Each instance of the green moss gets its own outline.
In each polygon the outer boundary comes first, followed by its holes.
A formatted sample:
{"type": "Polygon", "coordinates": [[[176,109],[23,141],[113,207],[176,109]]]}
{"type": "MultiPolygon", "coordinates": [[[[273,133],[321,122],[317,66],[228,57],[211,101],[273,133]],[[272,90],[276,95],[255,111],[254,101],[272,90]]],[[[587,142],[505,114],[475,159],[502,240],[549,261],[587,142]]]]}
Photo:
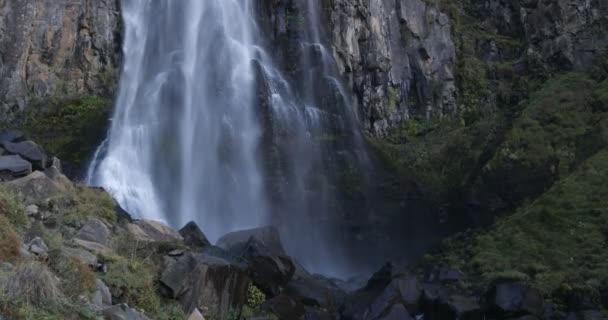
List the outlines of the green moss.
{"type": "Polygon", "coordinates": [[[31,106],[32,111],[28,114],[21,127],[31,139],[43,146],[49,153],[78,168],[84,165],[104,137],[106,132],[108,119],[113,105],[111,99],[96,96],[76,97],[56,99],[51,98],[45,103],[38,106],[31,106]]]}

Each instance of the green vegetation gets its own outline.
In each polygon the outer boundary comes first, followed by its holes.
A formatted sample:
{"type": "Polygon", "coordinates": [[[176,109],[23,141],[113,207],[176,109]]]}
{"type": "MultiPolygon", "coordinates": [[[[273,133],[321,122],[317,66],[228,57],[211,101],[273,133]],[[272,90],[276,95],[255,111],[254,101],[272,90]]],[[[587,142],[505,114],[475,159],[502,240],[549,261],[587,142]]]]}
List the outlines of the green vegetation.
{"type": "Polygon", "coordinates": [[[84,221],[87,218],[98,218],[109,223],[115,223],[117,218],[116,216],[114,200],[105,191],[83,186],[78,186],[71,190],[51,199],[48,205],[50,210],[57,213],[59,222],[64,225],[78,226],[80,222],[84,221]]]}
{"type": "Polygon", "coordinates": [[[533,202],[523,207],[512,215],[499,220],[489,231],[474,235],[462,236],[446,241],[440,253],[428,258],[430,262],[442,264],[459,269],[471,276],[469,280],[472,287],[484,288],[493,280],[506,278],[527,281],[558,302],[564,303],[563,298],[578,290],[583,290],[586,295],[598,300],[600,290],[604,290],[608,284],[608,252],[604,249],[608,239],[607,225],[608,215],[608,170],[608,149],[605,149],[586,161],[570,176],[557,183],[553,188],[533,202]]]}
{"type": "Polygon", "coordinates": [[[112,106],[112,99],[95,96],[69,96],[58,98],[50,98],[47,104],[33,105],[30,112],[25,118],[21,127],[29,137],[44,147],[51,154],[76,167],[82,166],[88,159],[102,140],[106,132],[108,120],[112,106]]]}

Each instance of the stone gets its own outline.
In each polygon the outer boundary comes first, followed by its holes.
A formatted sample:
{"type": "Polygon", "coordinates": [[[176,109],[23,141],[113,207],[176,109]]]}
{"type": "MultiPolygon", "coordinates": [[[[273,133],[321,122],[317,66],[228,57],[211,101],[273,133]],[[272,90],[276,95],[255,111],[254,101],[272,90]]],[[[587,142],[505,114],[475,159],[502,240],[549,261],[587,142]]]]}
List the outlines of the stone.
{"type": "Polygon", "coordinates": [[[392,263],[388,263],[372,276],[365,287],[353,293],[345,305],[344,315],[357,319],[375,319],[387,313],[396,302],[402,305],[411,313],[417,313],[419,306],[419,302],[422,295],[422,290],[415,276],[409,274],[406,269],[392,263]]]}
{"type": "Polygon", "coordinates": [[[36,237],[29,242],[28,247],[28,252],[41,259],[45,259],[48,257],[48,253],[49,249],[47,245],[45,243],[40,237],[36,237]]]}
{"type": "Polygon", "coordinates": [[[150,220],[137,220],[127,225],[127,229],[132,236],[138,241],[151,242],[183,242],[183,237],[179,233],[173,230],[162,222],[150,220]]]}
{"type": "Polygon", "coordinates": [[[43,173],[39,171],[35,171],[27,176],[9,182],[1,183],[19,196],[25,199],[25,205],[41,203],[45,200],[55,195],[60,194],[66,191],[65,187],[58,184],[49,178],[43,173]]]}
{"type": "Polygon", "coordinates": [[[401,304],[396,304],[391,306],[386,314],[381,316],[375,319],[382,320],[414,320],[410,314],[409,314],[407,309],[401,304]]]}
{"type": "Polygon", "coordinates": [[[13,177],[26,176],[32,172],[32,167],[31,163],[25,160],[18,155],[9,155],[5,156],[0,156],[0,171],[4,171],[9,173],[13,177]]]}
{"type": "Polygon", "coordinates": [[[210,244],[206,237],[195,222],[192,221],[187,224],[181,229],[180,228],[179,233],[183,238],[185,244],[191,247],[198,248],[209,246],[210,244]]]}
{"type": "Polygon", "coordinates": [[[205,320],[204,316],[203,316],[197,308],[195,308],[190,315],[187,320],[205,320]]]}
{"type": "Polygon", "coordinates": [[[215,256],[204,253],[187,252],[180,256],[165,256],[161,269],[160,282],[164,289],[164,295],[179,302],[187,313],[192,312],[195,308],[204,307],[210,310],[224,314],[231,310],[240,310],[246,301],[248,285],[250,281],[245,267],[215,256]]]}
{"type": "Polygon", "coordinates": [[[76,238],[77,239],[73,239],[74,243],[84,249],[94,254],[101,254],[111,252],[112,250],[105,246],[101,244],[76,238]]]}
{"type": "Polygon", "coordinates": [[[492,310],[499,315],[521,315],[530,314],[538,316],[542,315],[545,309],[544,301],[541,293],[537,290],[523,283],[513,282],[501,282],[494,285],[487,294],[487,300],[492,310]]]}
{"type": "Polygon", "coordinates": [[[291,279],[295,271],[295,267],[290,258],[286,256],[282,256],[273,255],[269,249],[264,246],[261,242],[252,237],[248,242],[243,252],[238,255],[248,262],[251,278],[255,285],[261,289],[268,297],[273,297],[279,295],[287,284],[291,279]]]}
{"type": "Polygon", "coordinates": [[[273,253],[271,254],[280,255],[286,255],[284,248],[282,244],[279,232],[275,227],[269,226],[258,228],[238,231],[227,234],[220,238],[217,242],[217,246],[229,251],[235,251],[240,252],[247,243],[252,237],[261,243],[273,253]]]}
{"type": "Polygon", "coordinates": [[[286,295],[308,307],[319,307],[326,310],[337,311],[341,305],[343,305],[346,299],[346,293],[340,288],[333,284],[331,280],[318,276],[308,276],[304,277],[298,277],[291,280],[288,284],[284,292],[286,295]]]}
{"type": "Polygon", "coordinates": [[[103,309],[101,313],[103,316],[104,320],[150,320],[149,318],[136,311],[132,309],[126,304],[123,303],[103,309]]]}
{"type": "Polygon", "coordinates": [[[304,305],[298,301],[286,295],[280,295],[265,301],[261,308],[279,317],[279,319],[300,319],[304,316],[306,311],[304,305]]]}
{"type": "Polygon", "coordinates": [[[94,242],[107,246],[111,235],[111,231],[109,229],[106,224],[98,219],[88,219],[80,229],[76,235],[78,239],[94,242]]]}
{"type": "Polygon", "coordinates": [[[3,146],[6,151],[12,154],[16,154],[31,162],[34,168],[39,170],[43,170],[46,168],[47,160],[47,156],[44,150],[38,145],[35,142],[27,140],[29,141],[17,142],[18,143],[7,142],[3,143],[3,146]]]}
{"type": "Polygon", "coordinates": [[[30,216],[36,216],[39,212],[39,208],[37,205],[33,204],[26,206],[25,210],[27,215],[30,216]]]}
{"type": "Polygon", "coordinates": [[[23,138],[24,136],[23,132],[15,130],[7,130],[9,131],[4,131],[0,132],[0,144],[4,144],[6,142],[15,142],[23,138]]]}
{"type": "Polygon", "coordinates": [[[112,298],[110,290],[106,284],[102,280],[98,279],[96,281],[96,289],[92,297],[91,302],[97,309],[101,309],[108,306],[112,306],[112,298]]]}
{"type": "Polygon", "coordinates": [[[61,249],[62,254],[66,257],[70,257],[79,259],[83,262],[89,266],[93,268],[98,268],[98,261],[97,256],[86,250],[78,248],[74,248],[66,246],[63,246],[61,249]]]}

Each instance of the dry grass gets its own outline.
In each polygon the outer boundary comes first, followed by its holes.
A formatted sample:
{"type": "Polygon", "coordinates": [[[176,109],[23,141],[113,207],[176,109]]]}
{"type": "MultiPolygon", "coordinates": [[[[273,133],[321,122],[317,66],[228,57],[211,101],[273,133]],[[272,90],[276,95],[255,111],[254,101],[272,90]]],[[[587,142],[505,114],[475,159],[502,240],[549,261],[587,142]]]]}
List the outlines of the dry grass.
{"type": "Polygon", "coordinates": [[[56,279],[46,266],[37,262],[28,262],[19,265],[14,273],[10,276],[6,292],[7,297],[11,300],[18,301],[30,305],[44,307],[48,307],[58,305],[62,302],[63,298],[56,279]]]}
{"type": "Polygon", "coordinates": [[[0,262],[7,262],[14,263],[19,260],[20,256],[21,241],[19,237],[13,228],[7,217],[0,215],[0,262]]]}

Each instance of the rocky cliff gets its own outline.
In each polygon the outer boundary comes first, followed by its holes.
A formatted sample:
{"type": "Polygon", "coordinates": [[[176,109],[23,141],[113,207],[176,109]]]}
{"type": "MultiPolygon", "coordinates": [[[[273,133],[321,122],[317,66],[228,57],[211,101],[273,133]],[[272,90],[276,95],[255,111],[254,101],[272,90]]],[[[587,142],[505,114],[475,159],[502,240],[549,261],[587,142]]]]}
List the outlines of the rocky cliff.
{"type": "Polygon", "coordinates": [[[68,93],[102,95],[108,94],[107,90],[115,84],[119,62],[121,40],[120,27],[119,1],[113,0],[60,1],[29,0],[0,1],[0,101],[4,112],[24,110],[30,103],[40,101],[50,96],[68,93]]]}

